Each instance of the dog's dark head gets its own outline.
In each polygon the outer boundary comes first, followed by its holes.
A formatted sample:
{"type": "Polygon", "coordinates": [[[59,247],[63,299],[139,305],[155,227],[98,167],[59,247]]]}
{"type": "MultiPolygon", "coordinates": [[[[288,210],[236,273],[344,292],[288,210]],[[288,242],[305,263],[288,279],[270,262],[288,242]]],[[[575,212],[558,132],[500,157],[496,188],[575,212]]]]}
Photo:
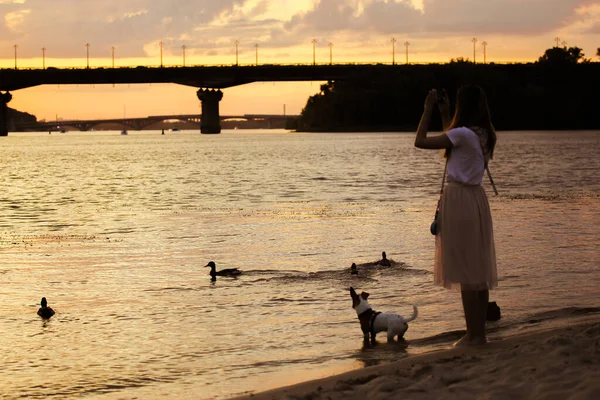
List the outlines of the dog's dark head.
{"type": "Polygon", "coordinates": [[[357,294],[353,287],[350,287],[350,293],[352,300],[352,307],[355,308],[364,300],[365,302],[369,296],[369,293],[363,291],[360,295],[357,294]]]}

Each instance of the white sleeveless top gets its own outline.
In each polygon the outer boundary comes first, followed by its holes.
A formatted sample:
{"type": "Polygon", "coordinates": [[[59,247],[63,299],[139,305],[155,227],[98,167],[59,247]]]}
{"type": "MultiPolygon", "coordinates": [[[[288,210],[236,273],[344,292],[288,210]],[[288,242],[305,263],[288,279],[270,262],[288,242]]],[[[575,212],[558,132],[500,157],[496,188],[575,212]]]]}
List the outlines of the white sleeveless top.
{"type": "Polygon", "coordinates": [[[485,160],[489,158],[488,154],[484,157],[479,136],[471,129],[464,127],[460,127],[449,130],[446,134],[452,143],[453,147],[448,162],[448,182],[457,182],[469,185],[481,185],[485,167],[485,160]]]}

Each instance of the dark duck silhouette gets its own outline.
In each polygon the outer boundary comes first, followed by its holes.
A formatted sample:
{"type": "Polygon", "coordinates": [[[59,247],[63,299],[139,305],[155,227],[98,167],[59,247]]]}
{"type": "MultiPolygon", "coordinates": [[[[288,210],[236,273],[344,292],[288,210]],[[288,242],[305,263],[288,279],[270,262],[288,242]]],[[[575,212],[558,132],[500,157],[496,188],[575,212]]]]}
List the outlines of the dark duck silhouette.
{"type": "Polygon", "coordinates": [[[211,268],[210,273],[212,280],[216,280],[216,277],[219,276],[236,277],[242,274],[242,273],[243,272],[236,268],[224,269],[217,271],[216,268],[216,264],[212,261],[211,261],[204,267],[209,267],[211,268]]]}
{"type": "Polygon", "coordinates": [[[389,260],[388,260],[385,252],[386,251],[382,252],[382,259],[377,263],[382,266],[387,266],[387,267],[391,266],[391,264],[389,260]]]}
{"type": "Polygon", "coordinates": [[[45,319],[49,319],[51,317],[55,314],[55,312],[52,308],[47,306],[47,301],[45,297],[44,296],[41,300],[41,308],[38,309],[37,314],[41,317],[45,319]]]}

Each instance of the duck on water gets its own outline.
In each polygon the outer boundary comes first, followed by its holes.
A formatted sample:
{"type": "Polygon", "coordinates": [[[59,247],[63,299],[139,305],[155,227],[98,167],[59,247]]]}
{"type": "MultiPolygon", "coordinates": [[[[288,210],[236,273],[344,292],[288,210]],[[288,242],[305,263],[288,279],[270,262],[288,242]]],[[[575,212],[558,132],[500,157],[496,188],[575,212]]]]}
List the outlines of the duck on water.
{"type": "Polygon", "coordinates": [[[216,264],[212,261],[211,261],[204,267],[209,267],[211,268],[210,273],[212,280],[216,280],[216,276],[221,276],[236,277],[242,274],[242,271],[237,268],[223,269],[219,271],[216,270],[216,264]]]}
{"type": "Polygon", "coordinates": [[[45,297],[43,297],[40,304],[41,308],[38,309],[37,314],[44,319],[48,319],[52,317],[55,313],[55,312],[51,307],[47,306],[47,301],[45,297]]]}

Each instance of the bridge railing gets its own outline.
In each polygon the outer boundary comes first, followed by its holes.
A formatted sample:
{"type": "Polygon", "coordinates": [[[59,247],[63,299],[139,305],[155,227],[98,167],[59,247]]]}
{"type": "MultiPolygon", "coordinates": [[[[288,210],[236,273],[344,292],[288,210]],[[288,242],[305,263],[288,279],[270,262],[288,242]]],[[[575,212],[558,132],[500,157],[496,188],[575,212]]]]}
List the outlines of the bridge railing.
{"type": "MultiPolygon", "coordinates": [[[[450,64],[450,62],[410,62],[407,64],[404,62],[397,62],[393,63],[389,61],[372,62],[370,61],[364,61],[360,62],[318,62],[314,63],[310,62],[302,63],[264,63],[212,64],[190,64],[185,66],[177,64],[163,64],[162,66],[158,64],[142,65],[118,66],[114,68],[110,66],[90,66],[89,68],[85,66],[64,66],[60,67],[46,66],[45,68],[25,67],[18,67],[17,70],[92,70],[119,69],[150,69],[173,68],[203,68],[226,67],[271,67],[275,66],[284,67],[309,66],[374,66],[383,65],[390,66],[431,65],[439,65],[450,64]]],[[[478,61],[475,65],[487,65],[494,64],[498,65],[523,64],[529,64],[533,62],[498,61],[483,63],[478,61]]],[[[15,68],[11,68],[5,67],[0,70],[15,70],[15,68]]]]}

